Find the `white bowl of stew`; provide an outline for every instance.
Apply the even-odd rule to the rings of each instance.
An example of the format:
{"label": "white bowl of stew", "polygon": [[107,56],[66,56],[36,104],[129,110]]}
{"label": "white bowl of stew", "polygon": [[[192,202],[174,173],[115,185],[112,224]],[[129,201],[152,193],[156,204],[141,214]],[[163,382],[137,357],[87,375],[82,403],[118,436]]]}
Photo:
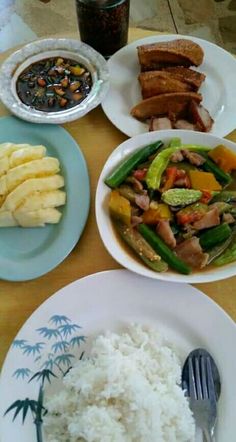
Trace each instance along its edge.
{"label": "white bowl of stew", "polygon": [[[168,263],[168,269],[164,268],[164,271],[155,271],[144,263],[140,256],[131,249],[120,235],[120,230],[117,230],[117,220],[112,219],[109,204],[111,192],[122,187],[121,196],[126,184],[130,185],[130,177],[134,173],[129,173],[127,178],[118,185],[111,188],[106,183],[122,163],[144,147],[161,140],[164,145],[154,156],[159,154],[164,148],[168,148],[171,141],[176,137],[180,138],[183,145],[195,145],[208,147],[199,154],[212,162],[219,168],[209,155],[211,150],[217,146],[222,145],[236,154],[236,144],[228,140],[217,137],[211,134],[180,130],[168,130],[145,133],[131,138],[124,142],[115,149],[106,162],[99,178],[96,195],[96,219],[101,238],[110,255],[120,264],[130,270],[142,275],[156,279],[176,282],[199,283],[221,280],[236,275],[236,236],[235,232],[236,220],[236,172],[225,173],[230,177],[230,183],[226,184],[221,181],[221,190],[208,192],[206,188],[201,194],[202,204],[199,196],[196,201],[197,190],[195,185],[194,195],[195,201],[184,205],[177,200],[175,206],[168,207],[171,211],[171,219],[168,223],[177,240],[176,244],[172,248],[168,245],[169,250],[188,267],[187,271],[181,272]],[[217,206],[218,222],[209,221],[215,225],[203,224],[207,218],[200,217],[188,221],[193,230],[189,237],[198,238],[193,240],[200,246],[205,260],[205,265],[202,260],[198,267],[186,261],[186,257],[180,254],[177,248],[179,244],[188,239],[188,230],[185,225],[177,224],[184,221],[183,212],[186,216],[186,207],[191,209],[194,204],[205,210],[204,215],[208,212],[208,221],[211,213],[216,213]],[[191,176],[196,176],[196,172],[207,172],[207,167],[191,165],[189,169],[184,166],[187,162],[185,158],[179,162],[177,169],[183,170]],[[235,243],[235,261],[219,266],[219,259],[224,258],[227,248],[232,247]],[[138,208],[141,213],[135,213],[141,218],[138,223],[130,226],[144,235],[143,226],[148,218],[142,215],[146,212]],[[154,200],[153,208],[157,202],[166,205],[163,201],[163,194],[160,190],[152,192],[149,202]],[[157,230],[161,224],[159,220],[156,224],[148,224],[148,232],[152,231],[156,235],[167,245]],[[169,162],[162,174],[162,191],[167,180],[165,174],[167,169],[177,165]],[[188,198],[193,188],[191,184],[177,187],[172,183],[174,189],[187,189]],[[225,206],[225,212],[220,212],[223,206],[219,203],[222,198],[228,199]],[[212,243],[212,238],[217,238],[218,233],[224,234],[218,242],[219,249],[217,249],[217,241]],[[149,196],[146,180],[142,178],[143,188]],[[146,169],[148,170],[153,158],[147,162]],[[135,165],[136,177],[140,166]],[[205,178],[209,179],[209,175],[200,175]],[[218,175],[216,181],[220,183]],[[202,218],[202,225],[198,223]],[[196,171],[190,174],[189,170]],[[197,224],[199,230],[195,229]]]}
{"label": "white bowl of stew", "polygon": [[77,40],[61,38],[57,39],[50,38],[30,43],[14,53],[3,63],[0,72],[0,98],[9,110],[18,117],[34,123],[55,123],[59,124],[80,118],[99,105],[106,94],[109,86],[109,77],[106,60],[91,47]]}

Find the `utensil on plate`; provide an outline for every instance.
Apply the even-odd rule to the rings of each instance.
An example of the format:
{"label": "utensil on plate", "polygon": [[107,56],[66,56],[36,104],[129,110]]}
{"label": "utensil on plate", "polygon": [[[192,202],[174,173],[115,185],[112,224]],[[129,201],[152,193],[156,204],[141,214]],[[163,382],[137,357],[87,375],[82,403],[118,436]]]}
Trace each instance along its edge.
{"label": "utensil on plate", "polygon": [[190,353],[185,362],[182,373],[182,388],[186,390],[186,394],[189,398],[189,403],[197,425],[202,429],[206,442],[215,442],[214,433],[217,418],[217,401],[219,398],[221,390],[221,385],[220,376],[215,362],[210,354],[205,349],[196,349]]}

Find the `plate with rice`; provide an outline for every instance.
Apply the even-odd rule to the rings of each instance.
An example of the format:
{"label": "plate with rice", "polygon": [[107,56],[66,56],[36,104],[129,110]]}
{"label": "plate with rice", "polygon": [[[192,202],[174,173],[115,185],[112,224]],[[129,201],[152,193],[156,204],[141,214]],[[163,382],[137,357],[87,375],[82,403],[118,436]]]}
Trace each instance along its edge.
{"label": "plate with rice", "polygon": [[188,353],[195,348],[202,347],[210,351],[218,366],[222,381],[222,392],[219,402],[216,440],[227,442],[234,440],[234,412],[236,405],[236,385],[234,381],[234,368],[236,364],[236,356],[232,351],[236,335],[235,324],[219,306],[198,290],[186,284],[175,285],[142,277],[125,270],[112,270],[91,275],[74,282],[60,290],[41,305],[26,322],[13,341],[3,366],[0,382],[1,393],[0,402],[0,439],[5,442],[16,440],[20,442],[194,442],[202,440],[191,413],[188,402],[180,386],[181,370]]}

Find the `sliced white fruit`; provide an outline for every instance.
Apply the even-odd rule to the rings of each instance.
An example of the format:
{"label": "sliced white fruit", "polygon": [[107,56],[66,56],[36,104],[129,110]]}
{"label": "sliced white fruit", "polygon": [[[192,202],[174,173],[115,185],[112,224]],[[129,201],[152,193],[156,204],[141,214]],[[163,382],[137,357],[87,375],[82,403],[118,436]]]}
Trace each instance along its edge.
{"label": "sliced white fruit", "polygon": [[21,203],[22,204],[27,197],[34,192],[45,192],[58,189],[64,186],[64,180],[62,176],[58,175],[51,176],[40,178],[32,178],[25,181],[14,189],[6,198],[4,202],[1,207],[0,211],[5,210],[15,211]]}
{"label": "sliced white fruit", "polygon": [[10,168],[13,168],[20,165],[21,164],[34,160],[42,158],[46,155],[46,149],[45,147],[41,145],[35,146],[30,146],[30,145],[27,147],[21,148],[17,150],[12,153],[9,159]]}
{"label": "sliced white fruit", "polygon": [[10,156],[13,152],[18,150],[29,146],[29,144],[19,144],[7,143],[4,143],[0,144],[0,158],[4,157],[5,156]]}
{"label": "sliced white fruit", "polygon": [[66,201],[66,194],[64,191],[58,190],[51,190],[53,191],[43,192],[39,192],[29,195],[21,205],[19,206],[18,211],[29,211],[53,207],[58,207],[64,205]]}
{"label": "sliced white fruit", "polygon": [[11,211],[4,211],[0,212],[0,227],[14,227],[18,225],[18,224],[16,220]]}
{"label": "sliced white fruit", "polygon": [[3,156],[5,157],[0,158],[0,177],[6,173],[9,169],[10,167],[9,163],[9,159],[8,156]]}
{"label": "sliced white fruit", "polygon": [[44,157],[44,158],[36,160],[31,161],[20,165],[14,168],[9,170],[6,175],[2,176],[0,179],[0,195],[4,195],[10,192],[19,185],[23,182],[31,178],[38,177],[43,177],[56,174],[60,170],[60,166],[59,162],[57,158],[49,157]]}
{"label": "sliced white fruit", "polygon": [[17,221],[21,227],[43,227],[46,223],[55,224],[59,222],[61,217],[61,214],[57,209],[53,208],[49,208],[45,209],[41,209],[33,211],[25,212],[19,211],[17,209],[14,213],[14,215]]}

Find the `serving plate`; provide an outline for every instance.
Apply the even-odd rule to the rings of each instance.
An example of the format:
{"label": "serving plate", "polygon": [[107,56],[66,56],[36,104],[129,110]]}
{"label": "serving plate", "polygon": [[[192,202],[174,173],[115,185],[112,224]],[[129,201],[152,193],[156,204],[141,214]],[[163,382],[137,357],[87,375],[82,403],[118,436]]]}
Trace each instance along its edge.
{"label": "serving plate", "polygon": [[78,241],[85,225],[88,214],[90,202],[90,190],[87,166],[80,148],[67,131],[57,125],[36,125],[24,122],[14,117],[5,117],[0,119],[0,143],[6,142],[21,143],[36,145],[43,144],[47,149],[47,154],[58,158],[61,165],[61,173],[64,177],[67,196],[66,205],[61,208],[62,217],[59,223],[55,225],[48,225],[42,228],[29,228],[13,227],[0,229],[0,278],[13,281],[23,281],[36,278],[50,271],[66,258]]}
{"label": "serving plate", "polygon": [[215,122],[212,128],[212,133],[218,136],[224,136],[235,128],[236,100],[236,59],[228,52],[216,45],[205,40],[190,36],[174,35],[160,35],[147,37],[133,42],[120,50],[112,56],[108,62],[110,77],[110,87],[109,92],[103,101],[102,106],[105,113],[111,122],[124,133],[130,137],[148,131],[148,125],[137,120],[130,115],[130,111],[132,107],[142,100],[139,83],[137,78],[140,71],[137,52],[137,46],[157,42],[167,41],[179,38],[189,39],[199,44],[204,51],[205,56],[202,65],[194,69],[203,73],[206,75],[206,79],[199,91],[203,94],[203,104],[210,113]]}
{"label": "serving plate", "polygon": [[[15,115],[27,121],[38,123],[59,124],[80,118],[99,105],[107,93],[109,85],[109,77],[107,64],[103,56],[86,44],[76,40],[63,38],[57,39],[50,38],[32,42],[26,45],[9,56],[2,65],[0,69],[0,98],[8,109]],[[74,60],[82,64],[88,69],[91,74],[93,84],[90,92],[86,98],[76,106],[65,110],[54,112],[46,112],[37,110],[23,103],[18,96],[16,90],[16,81],[20,74],[30,65],[40,60],[52,57],[62,57]]]}
{"label": "serving plate", "polygon": [[[44,388],[50,392],[45,370],[43,378],[42,369],[51,370],[48,374],[54,394],[60,387],[62,374],[70,367],[76,357],[80,356],[83,351],[89,351],[90,340],[93,336],[106,330],[120,331],[132,321],[155,327],[171,342],[176,346],[182,364],[190,350],[197,347],[203,347],[210,351],[218,366],[222,381],[222,392],[219,402],[219,414],[216,437],[218,441],[233,442],[235,434],[235,423],[236,391],[235,374],[236,354],[232,351],[236,336],[236,328],[234,323],[219,306],[198,290],[185,284],[176,285],[169,283],[156,281],[136,275],[125,270],[113,270],[95,274],[76,281],[60,290],[40,306],[26,322],[15,338],[9,351],[3,366],[0,383],[1,392],[0,401],[0,436],[2,441],[33,442],[46,442],[45,438],[37,439],[34,416],[26,402],[26,398],[37,401],[40,386],[44,378]],[[12,419],[20,404],[25,404],[26,414],[22,423],[23,409],[22,407],[13,422]],[[17,404],[4,416],[5,412],[13,403]],[[35,373],[39,374],[32,379]],[[58,377],[53,377],[52,373]]]}
{"label": "serving plate", "polygon": [[109,213],[108,204],[108,196],[110,192],[110,188],[104,183],[105,178],[128,156],[141,147],[152,143],[161,140],[167,145],[173,137],[180,137],[184,144],[197,144],[212,147],[222,144],[236,152],[236,144],[232,142],[207,133],[181,130],[161,130],[163,131],[150,132],[138,135],[127,140],[117,147],[108,158],[100,175],[97,187],[96,196],[96,216],[99,232],[105,246],[113,258],[123,266],[130,270],[142,275],[159,280],[163,280],[171,282],[178,282],[197,283],[210,282],[228,278],[232,276],[236,275],[236,262],[220,267],[215,267],[211,266],[203,271],[195,271],[191,274],[185,275],[169,270],[167,272],[159,273],[152,270],[146,266],[132,254],[127,253],[127,248],[122,246],[115,233]]}

